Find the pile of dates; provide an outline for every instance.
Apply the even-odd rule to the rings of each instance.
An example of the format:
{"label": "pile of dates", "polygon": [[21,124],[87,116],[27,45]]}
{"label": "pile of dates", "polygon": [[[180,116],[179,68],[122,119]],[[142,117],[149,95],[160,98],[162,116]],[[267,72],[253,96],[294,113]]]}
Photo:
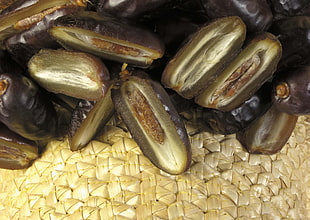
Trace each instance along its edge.
{"label": "pile of dates", "polygon": [[219,0],[121,0],[17,0],[0,3],[0,22],[0,167],[10,169],[27,168],[43,152],[47,141],[67,136],[72,151],[83,149],[115,115],[120,118],[145,155],[156,166],[169,174],[180,174],[191,166],[191,146],[183,121],[184,112],[190,111],[204,131],[225,135],[234,134],[247,151],[251,153],[272,154],[278,152],[285,145],[295,126],[298,116],[310,114],[310,0],[237,0],[233,1]]}

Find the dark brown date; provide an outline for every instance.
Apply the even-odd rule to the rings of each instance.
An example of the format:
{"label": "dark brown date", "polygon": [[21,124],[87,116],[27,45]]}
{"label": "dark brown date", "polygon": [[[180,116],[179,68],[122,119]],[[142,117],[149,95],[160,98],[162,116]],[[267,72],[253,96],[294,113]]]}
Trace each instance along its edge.
{"label": "dark brown date", "polygon": [[277,36],[282,46],[282,56],[278,67],[278,71],[285,70],[286,68],[290,68],[295,65],[303,65],[309,62],[310,52],[310,16],[295,16],[293,17],[286,18],[274,22],[270,29],[271,32],[276,36]]}
{"label": "dark brown date", "polygon": [[161,85],[156,82],[146,78],[135,76],[130,76],[120,82],[120,88],[112,91],[112,98],[116,110],[120,115],[132,135],[133,139],[136,141],[143,152],[151,161],[155,165],[159,168],[171,174],[179,174],[187,170],[191,162],[191,152],[190,143],[183,122],[171,102],[169,96]]}
{"label": "dark brown date", "polygon": [[287,142],[293,131],[297,122],[298,116],[290,115],[286,113],[279,111],[273,104],[270,109],[261,117],[246,128],[237,134],[237,138],[243,146],[247,149],[249,153],[262,154],[274,154],[280,151]]}
{"label": "dark brown date", "polygon": [[155,10],[166,3],[170,2],[172,0],[147,0],[149,1],[141,0],[124,0],[120,1],[102,0],[98,0],[97,11],[99,13],[104,14],[108,13],[113,15],[117,17],[130,18],[135,18],[144,14],[151,11]]}
{"label": "dark brown date", "polygon": [[302,66],[289,69],[283,71],[278,73],[278,77],[274,80],[274,85],[272,95],[272,99],[274,104],[278,109],[278,110],[289,114],[300,115],[306,115],[310,114],[310,65]]}
{"label": "dark brown date", "polygon": [[275,19],[279,19],[279,18],[295,16],[299,14],[307,5],[310,5],[310,4],[309,0],[288,0],[284,1],[280,0],[270,0],[271,4],[273,10],[275,15]]}
{"label": "dark brown date", "polygon": [[23,75],[23,70],[15,63],[9,60],[7,55],[4,57],[0,57],[0,119],[9,129],[30,140],[47,140],[57,135],[57,117],[55,109],[52,103],[44,91],[39,87],[29,78]]}
{"label": "dark brown date", "polygon": [[231,1],[223,0],[200,0],[208,16],[213,19],[222,17],[231,16],[239,16],[245,23],[249,32],[257,32],[266,31],[270,26],[273,20],[273,15],[268,3],[266,0],[235,0]]}

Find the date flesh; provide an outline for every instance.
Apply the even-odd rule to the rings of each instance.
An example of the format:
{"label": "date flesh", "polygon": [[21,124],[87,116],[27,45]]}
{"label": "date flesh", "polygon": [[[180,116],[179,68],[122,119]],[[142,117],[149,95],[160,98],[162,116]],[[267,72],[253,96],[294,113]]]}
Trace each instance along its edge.
{"label": "date flesh", "polygon": [[174,90],[184,97],[190,99],[199,94],[209,85],[214,81],[225,66],[240,50],[245,38],[245,26],[241,19],[237,17],[224,17],[226,18],[219,19],[201,28],[200,30],[193,34],[192,38],[183,46],[169,62],[165,68],[161,80],[162,84],[166,87]]}
{"label": "date flesh", "polygon": [[82,100],[78,102],[73,112],[72,111],[71,119],[69,124],[69,128],[68,137],[70,148],[73,151],[79,150],[86,146],[96,135],[100,130],[108,121],[112,117],[114,113],[114,106],[112,102],[111,95],[111,85],[110,87],[104,96],[100,99],[96,101],[92,101]]}
{"label": "date flesh", "polygon": [[239,106],[255,93],[267,80],[271,79],[276,69],[281,56],[281,45],[274,35],[266,32],[266,33],[259,35],[251,41],[218,77],[216,81],[203,91],[200,95],[195,98],[196,103],[204,107],[218,109],[222,111],[230,111]]}
{"label": "date flesh", "polygon": [[101,60],[93,56],[86,53],[61,50],[42,49],[37,54],[32,57],[28,63],[29,72],[32,78],[40,85],[48,91],[59,94],[58,93],[77,98],[89,100],[97,100],[104,96],[110,79],[109,72],[107,68]]}
{"label": "date flesh", "polygon": [[87,12],[76,13],[72,15],[64,16],[56,20],[53,27],[51,28],[50,33],[56,40],[66,48],[69,48],[86,52],[99,56],[105,59],[116,61],[123,63],[124,62],[136,66],[145,68],[151,65],[154,60],[162,57],[164,53],[164,45],[156,35],[147,29],[129,24],[120,20],[117,20],[108,15],[100,16],[94,12],[87,11]]}
{"label": "date flesh", "polygon": [[149,79],[135,76],[130,76],[129,78],[123,79],[119,89],[112,90],[112,98],[116,110],[121,117],[131,133],[134,140],[136,141],[146,157],[148,157],[153,164],[166,172],[173,174],[179,174],[185,171],[189,167],[191,160],[191,151],[188,136],[183,123],[178,113],[172,104],[168,95],[161,85]]}

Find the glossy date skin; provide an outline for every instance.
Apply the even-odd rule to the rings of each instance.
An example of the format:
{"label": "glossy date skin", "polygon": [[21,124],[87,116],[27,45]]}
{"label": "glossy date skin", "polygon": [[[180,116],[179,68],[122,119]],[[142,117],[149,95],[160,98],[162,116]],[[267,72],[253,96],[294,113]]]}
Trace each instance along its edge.
{"label": "glossy date skin", "polygon": [[289,68],[295,65],[303,65],[309,62],[310,52],[310,16],[295,16],[293,17],[285,18],[274,22],[270,29],[271,32],[276,35],[282,46],[282,56],[279,63],[278,70],[279,72],[283,69]]}
{"label": "glossy date skin", "polygon": [[237,133],[236,137],[249,153],[260,154],[268,154],[266,155],[274,154],[280,151],[284,146],[287,142],[291,135],[294,129],[297,122],[298,116],[288,114],[280,111],[273,105],[272,105],[264,115],[254,122],[248,127]]}
{"label": "glossy date skin", "polygon": [[273,15],[269,5],[266,0],[236,0],[232,1],[222,0],[200,0],[202,5],[203,5],[207,15],[213,19],[228,16],[239,16],[246,24],[249,32],[258,32],[265,31],[269,28],[271,24],[273,19]]}
{"label": "glossy date skin", "polygon": [[289,114],[298,115],[309,115],[310,113],[310,64],[307,65],[301,66],[285,70],[277,75],[279,76],[274,80],[274,84],[272,94],[272,99],[274,104],[278,109],[278,110]]}
{"label": "glossy date skin", "polygon": [[5,46],[6,48],[12,56],[19,64],[25,68],[27,67],[27,64],[31,57],[37,53],[40,49],[45,48],[58,48],[62,47],[52,38],[48,32],[49,29],[52,25],[53,21],[62,16],[68,14],[74,13],[83,9],[75,5],[65,5],[67,6],[62,6],[57,9],[53,12],[45,16],[43,20],[39,21],[37,24],[22,32],[14,35],[5,41]]}
{"label": "glossy date skin", "polygon": [[144,14],[147,12],[155,10],[159,7],[171,1],[172,0],[147,0],[149,1],[143,0],[124,0],[120,1],[108,0],[98,0],[97,8],[97,12],[103,14],[108,13],[113,15],[117,17],[130,18],[135,18]]}
{"label": "glossy date skin", "polygon": [[304,13],[303,10],[310,6],[310,2],[307,0],[289,0],[285,1],[279,0],[270,0],[271,4],[274,14],[275,19],[281,19],[281,18],[293,16]]}
{"label": "glossy date skin", "polygon": [[[0,121],[13,131],[26,138],[32,140],[46,140],[56,136],[57,132],[57,115],[52,103],[43,90],[38,87],[31,79],[23,75],[23,70],[6,56],[5,58],[1,57],[0,62]],[[10,62],[10,65],[6,64]]]}
{"label": "glossy date skin", "polygon": [[12,2],[8,7],[7,7],[3,10],[1,11],[0,15],[3,15],[14,12],[15,11],[17,11],[30,6],[35,4],[39,1],[37,0],[21,0],[15,1],[17,0],[13,1]]}

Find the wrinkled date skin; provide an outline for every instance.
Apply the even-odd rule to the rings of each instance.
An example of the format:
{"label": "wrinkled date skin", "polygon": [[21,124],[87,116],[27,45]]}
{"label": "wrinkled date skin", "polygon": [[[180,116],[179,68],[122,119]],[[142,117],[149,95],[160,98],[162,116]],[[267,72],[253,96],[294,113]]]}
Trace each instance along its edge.
{"label": "wrinkled date skin", "polygon": [[13,131],[26,138],[32,140],[46,140],[56,136],[57,124],[57,116],[53,104],[43,91],[29,78],[23,75],[22,76],[23,70],[20,69],[16,63],[12,62],[8,69],[6,65],[1,63],[9,60],[6,58],[0,60],[0,64],[3,68],[0,67],[0,120],[9,128]]}
{"label": "wrinkled date skin", "polygon": [[291,0],[287,1],[277,0],[270,0],[274,13],[275,19],[292,16],[298,15],[306,6],[310,5],[310,4],[309,0]]}
{"label": "wrinkled date skin", "polygon": [[274,22],[270,29],[273,34],[277,36],[282,46],[282,56],[278,67],[278,71],[287,68],[289,68],[294,65],[301,65],[305,64],[310,61],[309,57],[310,57],[310,16],[295,16],[293,17],[285,18]]}
{"label": "wrinkled date skin", "polygon": [[229,16],[237,16],[241,17],[246,24],[249,32],[259,32],[267,30],[271,24],[273,19],[273,15],[269,5],[266,0],[235,0],[231,1],[223,0],[200,0],[207,14],[211,19]]}
{"label": "wrinkled date skin", "polygon": [[277,78],[274,81],[274,85],[272,95],[272,99],[275,106],[281,111],[285,112],[289,114],[300,115],[310,115],[310,65],[306,66],[302,66],[289,69],[279,73]]}
{"label": "wrinkled date skin", "polygon": [[274,154],[280,151],[287,142],[293,131],[297,122],[298,116],[287,114],[279,111],[273,104],[266,113],[253,123],[242,131],[238,132],[236,136],[242,145],[247,149],[249,153],[262,154]]}

